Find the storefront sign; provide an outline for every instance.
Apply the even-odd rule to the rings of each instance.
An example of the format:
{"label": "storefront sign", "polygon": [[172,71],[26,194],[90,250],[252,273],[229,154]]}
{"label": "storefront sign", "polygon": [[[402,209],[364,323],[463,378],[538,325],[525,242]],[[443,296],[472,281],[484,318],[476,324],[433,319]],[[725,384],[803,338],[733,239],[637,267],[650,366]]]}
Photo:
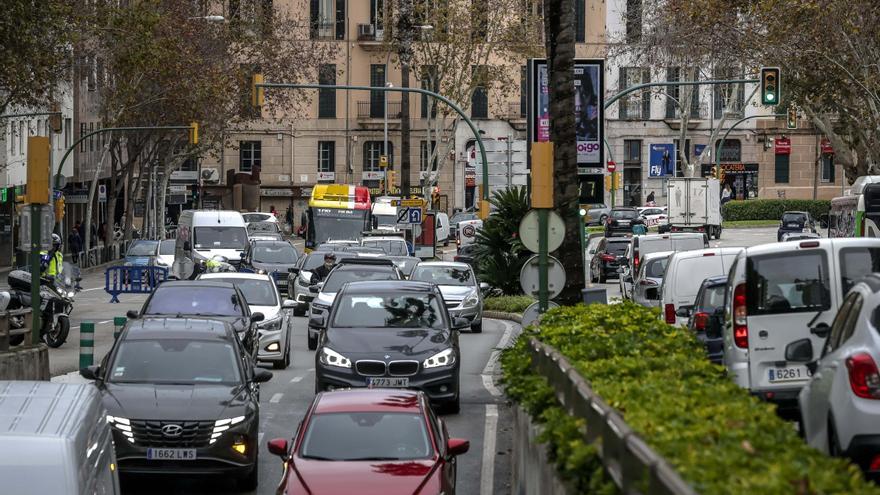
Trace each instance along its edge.
{"label": "storefront sign", "polygon": [[335,172],[318,172],[317,175],[317,180],[320,181],[334,181],[335,179]]}
{"label": "storefront sign", "polygon": [[777,138],[774,143],[775,151],[775,155],[786,155],[791,154],[791,142],[789,138],[783,138]]}
{"label": "storefront sign", "polygon": [[824,154],[834,154],[834,150],[832,145],[829,139],[825,138],[823,138],[820,145],[821,147],[821,153]]}
{"label": "storefront sign", "polygon": [[380,180],[384,178],[384,173],[380,171],[364,171],[362,174],[362,180]]}
{"label": "storefront sign", "polygon": [[275,197],[289,197],[293,196],[293,191],[289,188],[260,188],[260,196]]}

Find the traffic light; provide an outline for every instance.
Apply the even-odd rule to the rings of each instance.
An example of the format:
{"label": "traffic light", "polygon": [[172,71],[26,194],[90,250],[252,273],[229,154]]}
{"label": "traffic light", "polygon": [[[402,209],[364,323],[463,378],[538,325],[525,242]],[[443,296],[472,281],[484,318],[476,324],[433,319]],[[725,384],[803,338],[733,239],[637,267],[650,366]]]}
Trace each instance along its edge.
{"label": "traffic light", "polygon": [[776,67],[763,67],[761,70],[761,94],[762,104],[775,106],[779,104],[781,92],[780,90],[781,86],[780,69]]}
{"label": "traffic light", "polygon": [[56,223],[61,221],[63,219],[65,212],[65,201],[63,195],[56,200],[54,204],[55,218]]}
{"label": "traffic light", "polygon": [[191,122],[190,126],[189,137],[189,143],[192,145],[197,145],[199,142],[199,124],[196,122]]}
{"label": "traffic light", "polygon": [[717,179],[717,169],[716,167],[712,167],[710,177],[713,179]]}
{"label": "traffic light", "polygon": [[253,107],[257,108],[261,108],[264,104],[264,89],[256,85],[264,82],[263,73],[256,73],[252,75],[251,88],[251,103]]}
{"label": "traffic light", "polygon": [[396,174],[394,170],[388,170],[387,173],[387,180],[389,187],[393,187],[394,184],[396,184]]}
{"label": "traffic light", "polygon": [[793,106],[791,106],[788,111],[787,126],[788,129],[797,129],[798,125],[798,121],[797,108]]}

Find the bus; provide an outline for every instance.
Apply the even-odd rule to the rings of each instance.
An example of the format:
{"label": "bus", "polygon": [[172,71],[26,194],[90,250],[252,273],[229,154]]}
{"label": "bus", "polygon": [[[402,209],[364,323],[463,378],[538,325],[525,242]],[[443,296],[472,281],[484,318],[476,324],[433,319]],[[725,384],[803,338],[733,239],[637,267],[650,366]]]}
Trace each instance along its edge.
{"label": "bus", "polygon": [[362,232],[371,228],[371,201],[368,187],[343,184],[318,184],[313,187],[307,210],[307,224],[305,242],[306,251],[310,251],[319,244],[332,240],[358,240],[362,236]]}
{"label": "bus", "polygon": [[828,219],[828,237],[880,237],[880,183],[880,174],[871,176],[862,176],[856,179],[848,195],[832,199],[831,208]]}

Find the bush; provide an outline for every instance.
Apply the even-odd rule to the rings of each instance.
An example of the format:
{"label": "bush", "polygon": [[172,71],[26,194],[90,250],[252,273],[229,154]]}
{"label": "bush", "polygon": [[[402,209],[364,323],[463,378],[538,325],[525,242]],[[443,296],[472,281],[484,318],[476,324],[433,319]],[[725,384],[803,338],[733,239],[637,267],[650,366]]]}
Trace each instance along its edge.
{"label": "bush", "polygon": [[830,212],[830,200],[793,200],[771,199],[756,199],[754,200],[730,201],[723,205],[723,217],[725,221],[762,220],[780,220],[784,211],[808,211],[815,219]]}
{"label": "bush", "polygon": [[626,302],[621,304],[568,307],[550,311],[543,318],[539,333],[526,333],[501,356],[507,394],[522,405],[536,420],[545,422],[550,451],[564,453],[566,457],[557,458],[557,467],[581,486],[593,482],[593,475],[587,471],[571,471],[569,464],[589,448],[579,437],[563,436],[571,421],[582,421],[571,417],[566,421],[559,417],[558,403],[543,378],[531,372],[528,337],[537,337],[562,352],[591,384],[594,391],[621,413],[626,421],[660,455],[666,458],[696,491],[703,494],[806,494],[859,493],[880,494],[880,488],[866,482],[858,468],[845,460],[831,458],[807,446],[797,435],[791,424],[783,421],[775,413],[774,406],[760,401],[733,383],[722,368],[709,362],[702,347],[686,328],[669,326],[660,320],[657,311]]}
{"label": "bush", "polygon": [[484,300],[484,310],[511,313],[522,313],[530,305],[536,301],[528,296],[501,296],[499,297],[490,297]]}

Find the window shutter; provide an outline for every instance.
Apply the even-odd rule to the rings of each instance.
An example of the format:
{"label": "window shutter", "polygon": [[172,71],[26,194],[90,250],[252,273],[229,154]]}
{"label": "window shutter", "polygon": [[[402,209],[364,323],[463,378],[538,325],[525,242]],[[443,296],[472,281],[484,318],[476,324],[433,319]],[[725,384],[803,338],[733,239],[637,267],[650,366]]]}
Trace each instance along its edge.
{"label": "window shutter", "polygon": [[335,172],[335,141],[327,141],[328,151],[328,172]]}
{"label": "window shutter", "polygon": [[344,40],[346,35],[346,23],[345,6],[346,0],[336,0],[336,40]]}
{"label": "window shutter", "polygon": [[310,0],[310,30],[311,38],[313,39],[317,38],[318,33],[319,19],[319,0]]}
{"label": "window shutter", "polygon": [[[618,103],[619,119],[627,119],[628,117],[626,109],[628,100],[629,100],[630,96],[627,96],[620,99]],[[628,87],[627,80],[627,71],[626,67],[619,67],[619,90],[622,91]]]}

